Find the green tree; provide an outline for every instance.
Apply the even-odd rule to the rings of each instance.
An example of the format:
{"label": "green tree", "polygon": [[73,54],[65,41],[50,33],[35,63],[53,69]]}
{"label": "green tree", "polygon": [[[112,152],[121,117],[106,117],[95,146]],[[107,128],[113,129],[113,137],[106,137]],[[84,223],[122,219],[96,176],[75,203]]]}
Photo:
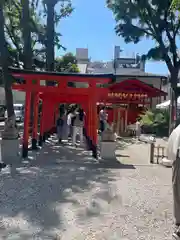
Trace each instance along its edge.
{"label": "green tree", "polygon": [[141,119],[141,125],[144,132],[145,133],[155,133],[155,134],[163,136],[168,135],[169,125],[169,111],[165,109],[156,109],[151,111],[149,110],[144,113],[145,114],[140,115]]}
{"label": "green tree", "polygon": [[56,61],[55,70],[59,72],[65,72],[78,73],[79,71],[79,69],[77,65],[77,61],[75,56],[71,53],[69,53],[65,54],[62,58],[57,58]]}
{"label": "green tree", "polygon": [[[58,24],[61,19],[66,17],[70,15],[72,13],[73,9],[72,7],[71,0],[43,0],[45,12],[47,15],[47,24],[46,35],[46,69],[49,71],[54,71],[55,55],[54,51],[55,51],[54,47],[55,47],[54,41],[55,43],[55,37],[59,37],[57,36],[55,36],[55,24]],[[58,3],[59,4],[58,8],[59,14],[56,10],[55,12],[55,7]]]}
{"label": "green tree", "polygon": [[[23,12],[22,4],[25,0],[11,0],[11,3],[6,1],[4,9],[5,21],[5,28],[6,42],[8,43],[8,47],[11,58],[11,66],[27,68],[26,64],[31,65],[33,64],[39,68],[43,68],[45,66],[44,62],[45,56],[45,48],[42,42],[45,37],[45,27],[41,21],[41,17],[37,11],[30,5],[29,13],[29,17],[27,12],[27,14],[22,14]],[[32,63],[24,55],[24,38],[28,39],[29,43],[28,44],[30,50],[30,42],[31,40],[32,53],[29,53],[28,56],[32,54]],[[31,37],[29,37],[30,33],[26,34],[26,32],[31,32]],[[29,18],[29,22],[25,21],[26,18]],[[28,28],[26,27],[28,24]],[[25,32],[23,30],[24,28]]]}
{"label": "green tree", "polygon": [[[25,68],[25,61],[28,59],[24,57],[23,51],[24,47],[23,34],[23,24],[29,24],[29,26],[31,33],[32,61],[33,66],[39,69],[45,69],[46,64],[46,58],[47,36],[47,26],[46,22],[47,14],[47,8],[45,4],[45,0],[32,0],[30,3],[29,13],[30,17],[30,22],[22,23],[22,2],[25,0],[13,0],[9,1],[5,1],[4,11],[5,21],[5,31],[6,41],[8,44],[9,55],[11,60],[10,65],[16,67],[21,67]],[[57,9],[54,13],[54,25],[57,26],[60,20],[70,14],[71,6],[69,2],[69,5],[64,3],[59,5]],[[53,41],[54,41],[52,45],[59,49],[61,48],[66,49],[61,45],[60,40],[61,34],[54,30]],[[30,31],[27,29],[26,27],[26,31]]]}
{"label": "green tree", "polygon": [[3,138],[10,139],[12,139],[17,138],[18,134],[15,127],[15,117],[13,103],[13,98],[11,86],[12,80],[11,75],[10,75],[8,70],[9,64],[9,55],[7,43],[5,37],[4,26],[5,24],[3,8],[4,10],[4,1],[0,1],[0,21],[1,25],[0,32],[0,43],[1,41],[0,47],[1,61],[2,71],[2,75],[5,92],[6,107],[7,107],[8,120],[6,123],[4,131]]}
{"label": "green tree", "polygon": [[107,5],[112,11],[115,17],[116,22],[116,26],[115,30],[118,36],[122,36],[126,43],[132,42],[136,44],[144,38],[150,38],[155,42],[155,46],[149,50],[147,54],[143,57],[150,59],[163,60],[166,64],[170,73],[170,80],[171,86],[173,90],[176,107],[177,109],[177,101],[178,93],[177,88],[178,76],[180,65],[180,59],[177,40],[179,36],[180,26],[180,20],[178,16],[175,12],[171,11],[171,0],[162,0],[164,1],[155,0],[151,1],[147,0],[107,0]]}
{"label": "green tree", "polygon": [[180,10],[180,0],[173,0],[171,6],[172,9],[176,10]]}
{"label": "green tree", "polygon": [[[55,69],[55,44],[58,49],[63,46],[60,43],[59,38],[61,35],[60,33],[56,33],[55,30],[55,26],[57,26],[61,19],[67,17],[71,14],[73,10],[71,0],[42,0],[41,3],[43,4],[44,10],[44,17],[46,17],[46,32],[44,40],[45,47],[46,51],[45,50],[46,60],[46,70],[49,71],[54,71]],[[54,85],[54,82],[50,81],[46,84],[50,85]],[[36,7],[40,2],[40,0],[36,0]],[[55,10],[56,5],[57,7],[58,10]]]}

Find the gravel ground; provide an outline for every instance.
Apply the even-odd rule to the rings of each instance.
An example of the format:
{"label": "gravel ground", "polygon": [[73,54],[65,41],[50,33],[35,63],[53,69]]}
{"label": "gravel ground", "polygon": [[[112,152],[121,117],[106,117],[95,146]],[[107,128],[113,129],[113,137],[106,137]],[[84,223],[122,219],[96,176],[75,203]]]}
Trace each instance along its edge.
{"label": "gravel ground", "polygon": [[[150,165],[146,163],[146,156],[145,149],[143,144],[134,146],[133,152],[128,151],[129,155],[138,154],[138,157],[130,161],[128,157],[118,157],[125,164],[119,164],[112,161],[111,163],[99,163],[91,158],[88,153],[79,148],[75,149],[70,146],[58,146],[52,138],[41,151],[36,154],[31,153],[28,161],[23,162],[21,166],[5,169],[1,172],[0,181],[0,239],[15,240],[27,240],[31,239],[38,240],[51,240],[55,239],[68,240],[132,240],[137,239],[141,240],[145,239],[151,240],[172,239],[171,235],[173,222],[172,215],[171,169],[162,167],[157,165]],[[127,150],[125,145],[123,150],[118,152]]]}

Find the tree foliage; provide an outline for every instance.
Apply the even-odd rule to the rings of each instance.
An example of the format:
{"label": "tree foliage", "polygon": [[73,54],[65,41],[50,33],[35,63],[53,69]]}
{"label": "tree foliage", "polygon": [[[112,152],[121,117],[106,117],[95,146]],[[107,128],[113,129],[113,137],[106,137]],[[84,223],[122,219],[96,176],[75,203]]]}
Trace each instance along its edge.
{"label": "tree foliage", "polygon": [[165,0],[161,1],[157,0],[112,0],[114,1],[107,0],[108,7],[112,10],[117,24],[115,29],[117,34],[118,35],[123,37],[126,43],[132,42],[137,43],[145,38],[149,38],[153,40],[155,44],[154,48],[151,48],[144,57],[149,59],[151,58],[165,61],[171,75],[171,83],[174,90],[176,89],[178,78],[178,74],[180,66],[180,58],[178,48],[177,40],[179,36],[180,26],[180,20],[178,16],[175,12],[171,11],[171,0]]}
{"label": "tree foliage", "polygon": [[168,134],[169,124],[169,111],[165,109],[156,109],[152,111],[149,110],[144,113],[145,114],[140,115],[141,119],[141,123],[144,133],[154,133],[158,135],[166,135]]}
{"label": "tree foliage", "polygon": [[173,0],[171,5],[171,9],[178,10],[179,12],[180,8],[180,0]]}
{"label": "tree foliage", "polygon": [[55,70],[59,72],[68,72],[75,73],[79,72],[79,69],[77,65],[77,61],[75,57],[72,53],[69,53],[65,54],[62,58],[58,58],[56,59],[56,63]]}
{"label": "tree foliage", "polygon": [[144,125],[151,125],[156,126],[162,124],[167,124],[168,126],[169,116],[168,112],[165,108],[165,110],[160,109],[156,109],[152,111],[148,110],[144,113],[145,114],[140,115],[141,119],[141,123]]}
{"label": "tree foliage", "polygon": [[55,55],[54,50],[55,46],[55,44],[58,49],[62,46],[59,43],[59,37],[62,35],[58,34],[57,36],[55,29],[55,25],[57,26],[59,22],[62,18],[68,17],[72,12],[73,10],[71,0],[36,0],[36,5],[37,7],[40,2],[42,4],[44,11],[44,16],[46,19],[46,33],[45,37],[46,57],[46,70],[50,71],[54,71],[55,63],[54,65]]}
{"label": "tree foliage", "polygon": [[[12,0],[12,3],[8,2],[6,2],[4,10],[5,18],[5,27],[6,39],[11,58],[11,65],[15,67],[24,67],[24,63],[25,61],[23,53],[24,44],[23,41],[22,31],[23,27],[22,18],[22,8],[21,1],[17,0]],[[42,51],[42,47],[39,40],[39,35],[41,35],[43,26],[41,25],[40,20],[37,15],[38,15],[33,8],[30,8],[30,21],[29,25],[31,32],[32,39],[31,42],[32,42],[33,56],[34,64],[38,66],[38,68],[42,60],[39,56],[39,55]]]}
{"label": "tree foliage", "polygon": [[[22,29],[23,25],[21,20],[22,18],[22,7],[21,0],[10,0],[5,2],[4,10],[5,20],[5,27],[6,41],[8,45],[10,64],[11,66],[23,68],[25,60],[23,54],[23,46]],[[45,55],[46,50],[47,34],[47,26],[45,20],[47,17],[47,8],[45,4],[47,0],[40,0],[38,1],[34,0],[30,0],[30,21],[29,25],[31,32],[31,38],[33,54],[33,64],[35,68],[41,69],[45,69],[46,53]],[[69,16],[73,9],[71,5],[71,1],[68,1],[68,4],[62,1],[62,3],[58,7],[56,12],[55,10],[55,15],[54,24],[57,26],[61,20],[65,17]],[[53,39],[54,41],[54,46],[59,49],[61,48],[65,50],[61,43],[60,38],[61,34],[55,30]]]}
{"label": "tree foliage", "polygon": [[180,21],[179,14],[175,11],[172,10],[172,0],[112,0],[107,0],[107,5],[112,11],[115,17],[116,25],[115,30],[118,36],[123,37],[126,43],[132,42],[136,44],[145,38],[148,38],[154,41],[154,47],[149,49],[149,51],[142,57],[145,59],[153,59],[165,61],[165,62],[170,73],[170,81],[172,90],[171,99],[172,104],[171,109],[171,119],[173,119],[174,110],[175,110],[176,118],[177,120],[177,106],[178,90],[177,85],[178,81],[178,76],[180,68],[180,58],[178,42],[179,38],[180,28]]}

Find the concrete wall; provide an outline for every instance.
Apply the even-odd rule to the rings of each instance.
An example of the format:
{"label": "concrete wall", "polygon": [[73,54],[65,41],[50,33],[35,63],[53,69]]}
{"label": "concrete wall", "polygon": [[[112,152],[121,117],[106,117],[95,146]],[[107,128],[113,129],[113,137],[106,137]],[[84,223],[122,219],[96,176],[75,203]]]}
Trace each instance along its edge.
{"label": "concrete wall", "polygon": [[[24,104],[25,100],[25,93],[20,91],[13,90],[13,97],[14,103],[20,103]],[[4,105],[6,104],[5,101],[5,95],[4,88],[0,87],[0,105]]]}
{"label": "concrete wall", "polygon": [[25,92],[13,90],[13,97],[14,103],[20,103],[24,104],[25,102]]}
{"label": "concrete wall", "polygon": [[[171,87],[170,83],[165,84],[167,85],[162,86],[162,90],[168,93],[167,98],[166,96],[166,100],[170,100],[170,97]],[[162,102],[163,102],[163,101],[162,100]]]}

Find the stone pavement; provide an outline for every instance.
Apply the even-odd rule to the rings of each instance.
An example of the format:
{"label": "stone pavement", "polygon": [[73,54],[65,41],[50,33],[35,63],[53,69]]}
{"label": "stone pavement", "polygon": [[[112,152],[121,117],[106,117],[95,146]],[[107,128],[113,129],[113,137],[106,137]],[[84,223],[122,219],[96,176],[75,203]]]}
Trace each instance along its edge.
{"label": "stone pavement", "polygon": [[167,240],[171,239],[172,226],[173,222],[172,215],[171,169],[155,165],[140,164],[143,158],[146,162],[146,156],[141,145],[134,149],[134,154],[138,154],[137,162],[132,163],[127,157],[121,158],[125,164],[112,163],[101,163],[91,158],[89,152],[83,151],[79,148],[75,149],[71,146],[59,146],[55,139],[51,139],[39,152],[31,154],[28,160],[23,162],[20,166],[15,166],[10,169],[2,170],[0,177],[0,239],[15,240],[53,240],[57,239],[66,240],[132,240],[136,239],[143,240]]}
{"label": "stone pavement", "polygon": [[[139,141],[134,138],[124,138],[119,141],[117,145],[117,149],[116,153],[117,159],[123,163],[133,164],[140,165],[149,165],[150,163],[150,143],[146,143],[141,141]],[[167,139],[156,138],[155,146],[159,146],[158,145],[162,146],[166,148],[167,144]],[[156,163],[156,158],[155,161]]]}

